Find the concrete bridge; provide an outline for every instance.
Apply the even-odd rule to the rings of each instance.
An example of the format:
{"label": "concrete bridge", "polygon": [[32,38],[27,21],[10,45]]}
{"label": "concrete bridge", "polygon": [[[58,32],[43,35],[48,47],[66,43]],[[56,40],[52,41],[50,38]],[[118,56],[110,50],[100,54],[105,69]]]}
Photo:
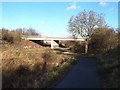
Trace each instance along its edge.
{"label": "concrete bridge", "polygon": [[71,38],[67,38],[53,37],[48,37],[42,38],[44,37],[40,37],[34,36],[36,37],[30,37],[26,38],[27,40],[36,41],[37,40],[38,41],[42,41],[47,44],[51,45],[51,48],[59,48],[59,42],[62,41],[78,41],[82,42],[86,41],[82,38],[73,39]]}

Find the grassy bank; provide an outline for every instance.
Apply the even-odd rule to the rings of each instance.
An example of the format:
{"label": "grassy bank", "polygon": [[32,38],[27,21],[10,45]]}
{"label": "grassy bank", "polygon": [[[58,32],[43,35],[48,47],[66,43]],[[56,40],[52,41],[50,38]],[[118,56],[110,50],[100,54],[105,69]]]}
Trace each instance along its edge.
{"label": "grassy bank", "polygon": [[71,57],[67,55],[61,54],[56,54],[56,52],[48,47],[31,48],[25,49],[19,46],[17,46],[10,44],[4,44],[2,47],[2,87],[5,88],[39,88],[50,87],[54,85],[57,81],[63,77],[63,75],[78,61],[73,57]]}
{"label": "grassy bank", "polygon": [[116,48],[111,50],[110,50],[102,55],[99,55],[98,58],[97,62],[98,66],[99,73],[100,73],[103,78],[103,88],[120,88],[120,76],[119,78],[120,74],[120,71],[119,73],[120,67],[120,57],[119,59],[120,55],[119,52],[120,48]]}

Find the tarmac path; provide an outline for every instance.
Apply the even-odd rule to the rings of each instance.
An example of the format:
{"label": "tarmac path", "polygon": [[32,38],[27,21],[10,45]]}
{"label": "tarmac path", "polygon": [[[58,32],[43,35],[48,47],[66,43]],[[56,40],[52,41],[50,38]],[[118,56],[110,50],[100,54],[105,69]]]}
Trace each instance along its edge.
{"label": "tarmac path", "polygon": [[79,60],[77,64],[74,66],[73,67],[63,79],[55,88],[101,88],[101,78],[97,72],[96,63],[95,59],[96,61],[96,59],[92,57],[79,57],[78,60]]}

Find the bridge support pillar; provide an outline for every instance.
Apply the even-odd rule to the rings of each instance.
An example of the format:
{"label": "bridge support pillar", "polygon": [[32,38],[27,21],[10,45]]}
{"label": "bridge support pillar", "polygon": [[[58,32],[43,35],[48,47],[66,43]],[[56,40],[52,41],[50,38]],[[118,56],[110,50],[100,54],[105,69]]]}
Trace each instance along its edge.
{"label": "bridge support pillar", "polygon": [[51,48],[59,48],[59,43],[58,43],[53,40],[51,40]]}

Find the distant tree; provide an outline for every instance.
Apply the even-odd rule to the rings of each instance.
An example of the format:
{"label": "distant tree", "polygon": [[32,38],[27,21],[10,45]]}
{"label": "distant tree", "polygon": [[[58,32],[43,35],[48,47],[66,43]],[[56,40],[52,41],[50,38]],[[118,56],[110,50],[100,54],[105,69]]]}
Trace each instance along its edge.
{"label": "distant tree", "polygon": [[22,34],[23,33],[23,29],[21,28],[17,28],[16,31],[17,33]]}
{"label": "distant tree", "polygon": [[88,11],[88,12],[84,10],[85,11],[80,12],[78,15],[74,16],[71,17],[68,23],[68,31],[72,33],[73,36],[78,37],[82,37],[85,41],[85,52],[86,54],[88,50],[88,46],[91,35],[93,34],[97,27],[98,28],[103,27],[105,25],[104,14],[100,13],[100,14],[95,13],[97,12],[92,11]]}
{"label": "distant tree", "polygon": [[25,28],[23,28],[22,34],[25,35],[26,35],[26,33],[27,29]]}
{"label": "distant tree", "polygon": [[1,30],[0,33],[1,34],[2,34],[0,38],[5,41],[12,43],[17,44],[22,41],[23,36],[24,37],[27,37],[29,35],[40,35],[40,34],[36,32],[36,30],[32,28],[28,28],[27,30],[27,28],[23,28],[22,30],[22,28],[18,28],[14,30],[12,30],[3,28],[1,29],[0,30]]}
{"label": "distant tree", "polygon": [[[31,28],[23,28],[22,30],[22,34],[25,35],[40,35],[40,33],[38,33],[35,29],[30,27]],[[21,31],[21,30],[20,29],[20,31]]]}
{"label": "distant tree", "polygon": [[27,34],[30,35],[39,35],[39,33],[37,33],[35,29],[31,28],[28,28],[27,30]]}

